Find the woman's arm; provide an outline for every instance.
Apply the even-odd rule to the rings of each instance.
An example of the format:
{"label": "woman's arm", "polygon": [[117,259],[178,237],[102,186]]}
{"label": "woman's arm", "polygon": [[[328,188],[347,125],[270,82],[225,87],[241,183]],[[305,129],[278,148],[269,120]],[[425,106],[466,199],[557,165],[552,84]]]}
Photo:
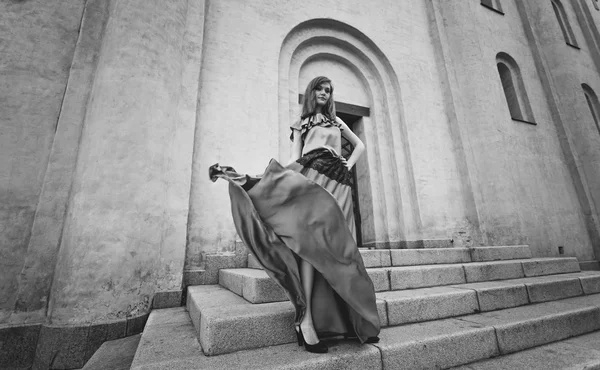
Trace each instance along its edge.
{"label": "woman's arm", "polygon": [[301,157],[301,155],[303,147],[303,142],[301,136],[301,131],[299,130],[294,129],[293,132],[293,141],[291,150],[290,159],[288,162],[288,165],[294,162]]}
{"label": "woman's arm", "polygon": [[341,124],[342,128],[342,135],[355,147],[350,157],[347,161],[346,166],[350,169],[355,165],[359,158],[365,150],[365,146],[361,140],[353,133],[345,123],[345,122],[338,117],[336,117],[336,121]]}

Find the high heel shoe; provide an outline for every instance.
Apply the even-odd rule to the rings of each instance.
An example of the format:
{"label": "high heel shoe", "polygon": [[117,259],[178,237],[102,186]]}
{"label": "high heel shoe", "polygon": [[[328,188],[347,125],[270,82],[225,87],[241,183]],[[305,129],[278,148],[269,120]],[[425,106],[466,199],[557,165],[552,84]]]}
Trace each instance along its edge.
{"label": "high heel shoe", "polygon": [[309,352],[316,353],[327,353],[328,351],[328,346],[322,342],[320,341],[317,343],[313,345],[306,343],[301,328],[297,325],[296,330],[296,331],[298,343],[299,347],[304,345],[306,350]]}

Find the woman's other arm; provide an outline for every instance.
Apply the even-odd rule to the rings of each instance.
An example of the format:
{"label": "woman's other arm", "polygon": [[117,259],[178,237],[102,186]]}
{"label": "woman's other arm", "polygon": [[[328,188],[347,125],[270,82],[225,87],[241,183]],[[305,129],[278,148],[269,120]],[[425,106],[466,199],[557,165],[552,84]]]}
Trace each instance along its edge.
{"label": "woman's other arm", "polygon": [[353,145],[354,149],[350,157],[346,162],[346,166],[350,169],[354,166],[364,151],[365,147],[364,143],[353,133],[345,123],[345,122],[338,117],[336,117],[336,121],[342,126],[342,135]]}
{"label": "woman's other arm", "polygon": [[290,159],[287,164],[289,165],[290,164],[294,162],[301,157],[302,150],[303,146],[303,142],[301,136],[301,131],[299,130],[294,129],[293,132],[293,141],[291,151]]}

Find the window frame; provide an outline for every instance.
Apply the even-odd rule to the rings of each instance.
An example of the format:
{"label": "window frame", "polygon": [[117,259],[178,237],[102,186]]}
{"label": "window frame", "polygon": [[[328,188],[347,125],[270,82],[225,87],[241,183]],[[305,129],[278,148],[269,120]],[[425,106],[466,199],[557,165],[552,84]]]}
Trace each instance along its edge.
{"label": "window frame", "polygon": [[600,102],[594,90],[587,84],[583,83],[581,85],[584,95],[597,130],[600,135]]}
{"label": "window frame", "polygon": [[560,28],[566,43],[568,45],[579,50],[580,50],[572,28],[569,19],[568,15],[562,3],[558,0],[551,0],[551,4]]}
{"label": "window frame", "polygon": [[[517,63],[511,56],[503,52],[499,52],[496,57],[496,68],[500,81],[507,106],[512,120],[533,125],[537,125],[530,103],[520,70]],[[510,82],[510,87],[505,83],[508,81]]]}
{"label": "window frame", "polygon": [[480,0],[480,4],[486,8],[498,13],[502,15],[504,15],[500,1],[501,0]]}

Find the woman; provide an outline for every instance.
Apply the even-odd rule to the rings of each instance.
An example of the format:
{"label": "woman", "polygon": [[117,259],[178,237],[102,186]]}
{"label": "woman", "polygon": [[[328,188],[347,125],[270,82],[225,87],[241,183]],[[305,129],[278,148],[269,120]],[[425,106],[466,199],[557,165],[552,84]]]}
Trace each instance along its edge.
{"label": "woman", "polygon": [[[269,275],[284,288],[296,310],[296,330],[299,345],[304,345],[309,352],[324,353],[328,351],[327,345],[319,341],[319,336],[343,335],[347,337],[356,337],[362,342],[377,342],[380,329],[373,285],[366,271],[354,238],[355,229],[351,202],[350,171],[364,150],[364,145],[342,120],[336,117],[332,83],[327,77],[317,77],[308,84],[304,97],[302,116],[291,126],[292,152],[289,164],[285,168],[272,159],[263,176],[258,178],[238,174],[230,167],[211,166],[209,173],[213,182],[219,177],[228,180],[234,220],[238,234]],[[342,134],[355,146],[354,152],[347,161],[341,155],[341,138]]]}

